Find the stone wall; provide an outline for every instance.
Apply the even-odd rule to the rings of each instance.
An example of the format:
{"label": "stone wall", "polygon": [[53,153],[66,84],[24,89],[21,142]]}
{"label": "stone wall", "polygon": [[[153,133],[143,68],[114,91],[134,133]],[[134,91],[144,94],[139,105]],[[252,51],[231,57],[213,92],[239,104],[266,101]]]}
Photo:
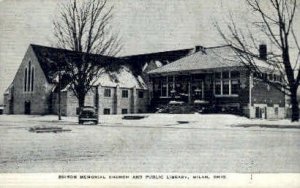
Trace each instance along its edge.
{"label": "stone wall", "polygon": [[[30,114],[48,114],[48,103],[47,99],[53,86],[49,84],[44,74],[30,45],[27,51],[18,70],[14,79],[12,83],[14,88],[12,93],[13,103],[13,114],[25,114],[25,100],[30,104]],[[34,66],[34,78],[33,91],[24,91],[24,85],[25,69],[28,65],[30,61],[33,68]]]}
{"label": "stone wall", "polygon": [[[110,113],[108,114],[120,114],[124,113],[126,108],[127,113],[146,113],[148,109],[149,102],[148,97],[149,95],[147,90],[131,88],[109,87],[104,87],[98,86],[99,102],[99,115],[103,115],[105,111]],[[76,116],[76,110],[78,107],[78,101],[71,90],[61,92],[61,112],[63,116]],[[95,97],[96,93],[94,89],[87,94],[85,101],[85,106],[95,106]],[[53,110],[54,114],[58,114],[58,101],[57,94],[55,94],[53,100],[53,104],[54,108]],[[128,93],[128,97],[126,98],[122,97],[122,91],[127,89]],[[105,89],[110,89],[110,96],[104,96]],[[139,92],[143,92],[143,98],[140,99]]]}

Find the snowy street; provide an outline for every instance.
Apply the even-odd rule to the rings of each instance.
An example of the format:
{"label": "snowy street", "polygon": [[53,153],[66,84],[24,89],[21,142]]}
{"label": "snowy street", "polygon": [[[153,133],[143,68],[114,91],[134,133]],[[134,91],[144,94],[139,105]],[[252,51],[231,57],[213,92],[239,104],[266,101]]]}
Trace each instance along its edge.
{"label": "snowy street", "polygon": [[[263,124],[267,125],[278,124],[282,126],[290,124],[288,120],[274,121],[252,120],[230,115],[207,115],[193,114],[185,115],[163,114],[148,114],[146,118],[138,120],[123,120],[121,115],[100,116],[100,122],[97,126],[93,125],[78,125],[76,117],[70,118],[63,117],[62,121],[58,121],[56,116],[0,115],[0,173],[13,172],[135,172],[196,173],[217,172],[232,173],[283,172],[287,173],[300,172],[299,158],[300,154],[300,128],[291,128],[239,127],[235,125]],[[57,126],[72,130],[70,132],[54,133],[37,133],[29,132],[29,127],[38,126]]]}

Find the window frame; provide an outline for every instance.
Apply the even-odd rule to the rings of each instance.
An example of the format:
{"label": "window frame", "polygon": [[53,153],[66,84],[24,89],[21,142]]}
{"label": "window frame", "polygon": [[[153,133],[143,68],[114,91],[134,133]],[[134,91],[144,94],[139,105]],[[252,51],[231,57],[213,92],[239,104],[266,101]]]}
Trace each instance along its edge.
{"label": "window frame", "polygon": [[[234,70],[234,71],[219,71],[214,73],[214,96],[217,97],[238,97],[239,95],[237,91],[237,93],[233,93],[232,90],[233,81],[237,81],[238,82],[237,84],[239,87],[240,81],[240,71],[238,71]],[[224,94],[224,89],[225,83],[228,88],[228,93],[227,91],[226,94]],[[232,72],[239,72],[233,78],[232,76]],[[220,93],[217,93],[217,86],[220,87]],[[225,72],[226,75],[228,73],[228,78],[227,76],[224,78],[223,76],[224,72]],[[216,75],[220,75],[221,76],[216,76]],[[226,92],[227,90],[225,90]]]}
{"label": "window frame", "polygon": [[[128,109],[126,108],[122,108],[121,110],[121,114],[128,114]],[[126,111],[126,113],[123,112]]]}
{"label": "window frame", "polygon": [[27,92],[27,88],[28,76],[28,71],[27,67],[25,67],[24,74],[24,92]]}
{"label": "window frame", "polygon": [[[111,97],[111,89],[109,88],[105,88],[104,91],[104,97],[109,98]],[[107,92],[108,92],[108,93],[107,94]]]}
{"label": "window frame", "polygon": [[[104,108],[103,111],[103,115],[110,115],[111,113],[111,112],[110,108]],[[108,110],[108,113],[105,112]]]}
{"label": "window frame", "polygon": [[129,98],[129,93],[128,89],[122,89],[122,98]]}
{"label": "window frame", "polygon": [[143,99],[144,97],[144,91],[138,91],[138,97],[139,99]]}

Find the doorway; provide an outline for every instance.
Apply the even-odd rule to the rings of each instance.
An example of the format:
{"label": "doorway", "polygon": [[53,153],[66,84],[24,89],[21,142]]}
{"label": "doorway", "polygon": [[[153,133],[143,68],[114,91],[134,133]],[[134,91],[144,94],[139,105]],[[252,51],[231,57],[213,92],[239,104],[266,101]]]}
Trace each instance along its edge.
{"label": "doorway", "polygon": [[25,101],[25,106],[24,104],[25,108],[25,114],[31,114],[31,102],[29,101]]}
{"label": "doorway", "polygon": [[261,118],[261,112],[259,107],[255,107],[255,117],[257,118]]}
{"label": "doorway", "polygon": [[255,107],[255,118],[262,119],[267,119],[267,107],[262,108],[258,107]]}

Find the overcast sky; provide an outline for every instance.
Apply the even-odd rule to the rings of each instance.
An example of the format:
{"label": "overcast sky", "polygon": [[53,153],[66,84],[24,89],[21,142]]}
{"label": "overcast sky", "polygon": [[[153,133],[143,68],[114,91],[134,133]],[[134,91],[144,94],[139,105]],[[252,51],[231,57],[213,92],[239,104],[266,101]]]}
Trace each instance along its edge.
{"label": "overcast sky", "polygon": [[[216,20],[221,23],[228,15],[229,9],[240,17],[245,16],[247,12],[243,1],[239,0],[153,0],[109,0],[109,2],[114,4],[114,18],[112,24],[115,30],[119,31],[122,37],[123,50],[120,55],[138,54],[186,48],[190,48],[196,45],[211,46],[219,45],[223,44],[214,28],[212,23]],[[59,0],[0,0],[0,105],[3,100],[2,94],[12,81],[26,51],[30,43],[45,45],[50,45],[53,40],[52,20],[57,14]]]}

